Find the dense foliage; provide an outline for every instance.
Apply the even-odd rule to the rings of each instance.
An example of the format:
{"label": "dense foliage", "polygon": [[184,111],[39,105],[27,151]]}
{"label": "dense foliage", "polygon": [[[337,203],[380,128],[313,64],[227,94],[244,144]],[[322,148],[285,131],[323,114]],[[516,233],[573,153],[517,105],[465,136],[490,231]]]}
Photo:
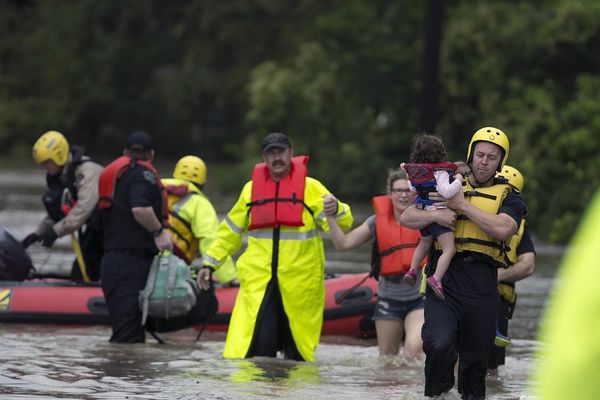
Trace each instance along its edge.
{"label": "dense foliage", "polygon": [[[411,136],[420,130],[419,111],[426,6],[436,2],[376,0],[305,0],[285,1],[249,0],[125,1],[109,0],[13,1],[0,2],[0,150],[7,154],[26,154],[34,140],[44,131],[58,128],[73,142],[86,144],[89,153],[105,162],[119,152],[127,133],[140,127],[155,136],[161,158],[173,158],[195,152],[213,165],[233,165],[237,168],[211,168],[223,192],[236,192],[258,156],[260,138],[271,130],[287,132],[297,152],[311,155],[310,171],[343,199],[365,199],[382,190],[387,169],[408,158]],[[514,2],[465,0],[446,3],[441,42],[439,116],[436,133],[442,136],[453,160],[464,159],[470,135],[482,125],[501,127],[511,138],[510,164],[522,170],[527,178],[524,194],[531,212],[530,225],[539,238],[561,243],[568,239],[600,179],[595,172],[600,166],[600,83],[600,4],[592,0],[534,0]]]}

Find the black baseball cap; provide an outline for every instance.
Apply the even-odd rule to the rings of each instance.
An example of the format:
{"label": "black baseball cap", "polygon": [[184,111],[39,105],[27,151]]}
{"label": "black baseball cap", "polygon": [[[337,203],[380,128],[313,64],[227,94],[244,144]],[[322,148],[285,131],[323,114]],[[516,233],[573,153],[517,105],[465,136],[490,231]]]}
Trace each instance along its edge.
{"label": "black baseball cap", "polygon": [[143,131],[139,130],[140,131],[135,131],[129,135],[126,148],[129,150],[135,150],[148,151],[154,149],[152,139],[149,134]]}
{"label": "black baseball cap", "polygon": [[262,141],[262,152],[263,152],[273,147],[280,148],[292,148],[291,144],[289,140],[285,134],[277,132],[273,132],[268,134]]}

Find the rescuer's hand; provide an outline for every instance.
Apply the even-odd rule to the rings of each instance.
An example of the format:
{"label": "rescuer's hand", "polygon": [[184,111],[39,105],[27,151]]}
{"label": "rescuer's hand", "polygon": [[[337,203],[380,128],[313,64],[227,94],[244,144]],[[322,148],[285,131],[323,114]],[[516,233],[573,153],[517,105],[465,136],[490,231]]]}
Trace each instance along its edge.
{"label": "rescuer's hand", "polygon": [[52,229],[51,227],[46,230],[40,235],[40,240],[42,241],[42,245],[45,247],[50,248],[56,240],[57,239],[57,235],[53,228]]}
{"label": "rescuer's hand", "polygon": [[35,232],[27,235],[22,241],[23,246],[26,248],[33,244],[34,243],[38,242],[41,240],[40,236],[36,233]]}
{"label": "rescuer's hand", "polygon": [[197,278],[197,282],[200,288],[204,290],[208,290],[210,287],[210,282],[212,277],[211,277],[213,269],[211,267],[207,266],[203,266],[198,272]]}
{"label": "rescuer's hand", "polygon": [[332,194],[322,195],[323,203],[323,210],[325,215],[328,216],[332,216],[336,214],[338,210],[338,201],[336,197]]}

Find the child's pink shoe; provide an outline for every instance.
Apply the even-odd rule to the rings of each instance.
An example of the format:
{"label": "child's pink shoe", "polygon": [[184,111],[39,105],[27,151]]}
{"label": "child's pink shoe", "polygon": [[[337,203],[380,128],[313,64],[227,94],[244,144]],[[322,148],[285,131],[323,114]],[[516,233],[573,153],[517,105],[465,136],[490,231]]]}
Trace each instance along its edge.
{"label": "child's pink shoe", "polygon": [[404,282],[410,286],[414,286],[416,282],[416,273],[414,270],[410,269],[404,276]]}
{"label": "child's pink shoe", "polygon": [[438,298],[443,300],[445,299],[444,295],[444,291],[442,286],[436,279],[433,275],[429,277],[426,279],[427,283],[434,293]]}

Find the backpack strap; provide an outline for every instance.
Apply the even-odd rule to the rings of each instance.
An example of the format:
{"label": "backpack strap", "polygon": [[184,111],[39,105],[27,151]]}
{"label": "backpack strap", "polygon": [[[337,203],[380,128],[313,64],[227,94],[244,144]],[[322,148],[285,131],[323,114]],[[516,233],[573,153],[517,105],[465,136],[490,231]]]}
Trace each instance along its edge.
{"label": "backpack strap", "polygon": [[171,302],[175,288],[176,282],[177,269],[175,263],[176,259],[172,257],[167,257],[167,263],[166,267],[168,270],[168,274],[166,290],[166,311],[165,316],[168,320],[169,314]]}

